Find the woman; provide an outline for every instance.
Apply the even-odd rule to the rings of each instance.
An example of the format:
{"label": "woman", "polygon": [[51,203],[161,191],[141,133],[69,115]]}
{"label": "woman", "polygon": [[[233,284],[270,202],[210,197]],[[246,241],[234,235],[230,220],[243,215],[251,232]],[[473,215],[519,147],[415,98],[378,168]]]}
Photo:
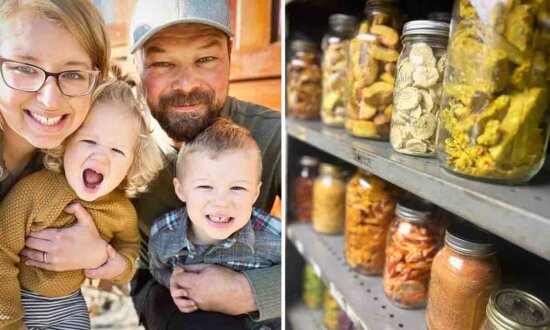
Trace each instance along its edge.
{"label": "woman", "polygon": [[[18,179],[43,167],[39,149],[56,147],[82,124],[89,110],[92,90],[108,75],[110,47],[104,21],[89,0],[0,0],[0,112],[1,116],[0,149],[0,198],[4,197]],[[89,218],[81,219],[82,207],[76,204],[66,208],[67,212],[74,214],[79,221],[67,234],[72,240],[96,242],[97,248],[91,253],[86,253],[86,258],[72,258],[49,270],[90,269],[103,265],[108,258],[105,241],[98,239],[97,230],[93,236],[89,232],[78,228],[93,222]],[[27,249],[23,255],[43,258],[47,256],[42,251]],[[38,248],[42,239],[38,237],[31,237],[29,246]]]}

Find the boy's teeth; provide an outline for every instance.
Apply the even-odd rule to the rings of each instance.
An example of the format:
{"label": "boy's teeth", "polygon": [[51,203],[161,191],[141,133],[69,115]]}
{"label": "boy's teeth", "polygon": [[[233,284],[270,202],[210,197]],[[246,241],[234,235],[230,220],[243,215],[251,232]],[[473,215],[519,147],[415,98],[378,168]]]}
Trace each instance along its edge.
{"label": "boy's teeth", "polygon": [[56,124],[61,120],[62,116],[52,117],[48,118],[43,116],[41,116],[32,112],[30,112],[31,116],[36,120],[42,124],[48,126],[52,126]]}
{"label": "boy's teeth", "polygon": [[216,222],[228,222],[230,218],[228,217],[211,216],[209,217],[211,221]]}

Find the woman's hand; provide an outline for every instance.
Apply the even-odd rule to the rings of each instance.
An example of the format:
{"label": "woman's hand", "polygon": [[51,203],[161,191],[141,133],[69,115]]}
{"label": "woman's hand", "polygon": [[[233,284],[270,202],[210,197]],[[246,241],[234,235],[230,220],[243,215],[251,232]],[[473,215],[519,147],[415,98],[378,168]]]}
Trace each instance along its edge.
{"label": "woman's hand", "polygon": [[108,259],[107,250],[108,243],[103,240],[100,236],[93,220],[88,212],[78,203],[68,205],[64,211],[73,215],[77,218],[77,223],[71,227],[60,229],[47,229],[37,232],[31,232],[26,241],[26,247],[21,253],[28,258],[26,265],[53,271],[64,271],[84,269],[93,269],[105,264]]}
{"label": "woman's hand", "polygon": [[87,269],[84,273],[86,277],[91,278],[110,280],[115,279],[126,271],[128,264],[125,258],[121,255],[110,245],[108,245],[107,248],[108,259],[106,263],[98,268],[92,269]]}

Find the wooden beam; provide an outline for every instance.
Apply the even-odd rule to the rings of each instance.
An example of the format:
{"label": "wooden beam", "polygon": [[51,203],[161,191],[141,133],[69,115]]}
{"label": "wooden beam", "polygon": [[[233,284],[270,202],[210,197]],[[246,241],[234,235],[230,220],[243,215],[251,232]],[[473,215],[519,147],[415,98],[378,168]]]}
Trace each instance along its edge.
{"label": "wooden beam", "polygon": [[237,3],[236,24],[235,25],[236,29],[235,33],[237,36],[235,47],[236,50],[246,50],[262,48],[270,44],[271,30],[271,14],[272,0],[238,0]]}
{"label": "wooden beam", "polygon": [[231,81],[240,80],[246,80],[262,78],[272,78],[281,76],[281,42],[279,41],[260,49],[254,50],[241,50],[232,52],[230,79]]}

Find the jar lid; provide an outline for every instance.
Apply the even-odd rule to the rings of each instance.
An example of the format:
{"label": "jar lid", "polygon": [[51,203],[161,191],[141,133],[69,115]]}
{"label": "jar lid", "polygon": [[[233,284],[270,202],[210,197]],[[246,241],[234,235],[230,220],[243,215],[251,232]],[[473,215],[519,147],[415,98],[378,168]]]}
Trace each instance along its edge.
{"label": "jar lid", "polygon": [[487,256],[496,253],[496,245],[495,245],[491,235],[487,232],[470,223],[465,221],[461,221],[450,225],[447,229],[444,241],[447,246],[459,253],[475,256]]}
{"label": "jar lid", "polygon": [[309,51],[314,52],[318,50],[318,48],[317,44],[311,41],[305,40],[293,40],[291,43],[290,47],[292,51]]}
{"label": "jar lid", "polygon": [[314,166],[318,166],[319,162],[317,159],[317,158],[309,156],[302,156],[299,161],[300,165],[305,166],[313,167]]}
{"label": "jar lid", "polygon": [[446,37],[450,36],[449,35],[450,24],[444,22],[427,20],[416,20],[407,22],[404,26],[402,35],[403,37],[411,35],[433,35]]}
{"label": "jar lid", "polygon": [[354,16],[347,15],[343,14],[333,14],[329,16],[329,25],[332,26],[338,26],[343,25],[351,27],[354,27],[356,23],[356,20]]}
{"label": "jar lid", "polygon": [[415,198],[401,201],[397,203],[395,214],[399,216],[406,219],[413,221],[434,221],[438,219],[434,215],[437,209],[436,205],[431,203],[426,200],[419,198]]}
{"label": "jar lid", "polygon": [[514,289],[503,289],[492,295],[487,306],[487,319],[490,323],[495,325],[498,329],[509,330],[546,330],[550,329],[550,309],[544,302],[532,295],[522,291]]}
{"label": "jar lid", "polygon": [[338,166],[333,164],[325,163],[321,163],[320,168],[320,170],[321,174],[334,175],[340,176],[341,174],[341,168]]}

